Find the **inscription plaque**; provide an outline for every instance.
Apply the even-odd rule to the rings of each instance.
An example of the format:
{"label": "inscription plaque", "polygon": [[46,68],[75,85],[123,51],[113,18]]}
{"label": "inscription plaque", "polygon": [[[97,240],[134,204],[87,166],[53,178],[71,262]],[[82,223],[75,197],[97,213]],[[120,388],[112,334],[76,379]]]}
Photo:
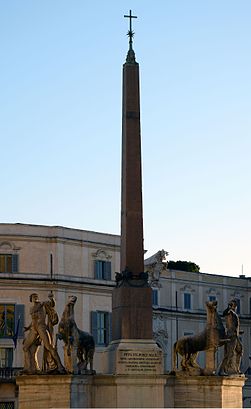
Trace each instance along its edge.
{"label": "inscription plaque", "polygon": [[133,350],[120,350],[117,358],[118,358],[117,362],[119,370],[120,373],[129,374],[156,374],[161,373],[162,365],[162,352],[155,350],[145,350],[141,351]]}

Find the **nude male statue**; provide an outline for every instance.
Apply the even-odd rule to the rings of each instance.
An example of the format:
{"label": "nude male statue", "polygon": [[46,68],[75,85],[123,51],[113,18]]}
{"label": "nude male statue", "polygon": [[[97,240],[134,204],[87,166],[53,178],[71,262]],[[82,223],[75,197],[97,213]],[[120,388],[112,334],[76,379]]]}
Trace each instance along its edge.
{"label": "nude male statue", "polygon": [[219,375],[227,375],[236,373],[240,373],[241,358],[243,354],[243,347],[239,337],[240,327],[239,318],[237,314],[237,302],[233,299],[228,303],[228,307],[224,310],[223,315],[225,317],[226,325],[226,336],[230,341],[224,345],[224,357],[219,370]]}
{"label": "nude male statue", "polygon": [[34,293],[30,295],[30,300],[33,304],[30,310],[31,317],[32,321],[30,325],[25,330],[29,332],[23,342],[24,358],[24,372],[33,373],[40,369],[39,368],[36,359],[36,354],[38,346],[42,343],[45,349],[54,361],[56,365],[57,371],[60,373],[65,373],[65,370],[61,362],[57,351],[54,347],[46,321],[47,310],[48,311],[50,307],[54,307],[55,304],[50,297],[48,301],[39,302],[38,294]]}
{"label": "nude male statue", "polygon": [[[53,335],[54,331],[54,327],[57,323],[58,325],[59,318],[58,320],[58,315],[54,307],[55,307],[55,302],[52,290],[48,295],[49,301],[45,302],[45,307],[47,318],[46,326],[50,336],[51,343],[54,345],[54,339]],[[44,347],[43,355],[42,370],[44,372],[49,372],[54,371],[57,367],[57,365],[53,358],[48,350]]]}

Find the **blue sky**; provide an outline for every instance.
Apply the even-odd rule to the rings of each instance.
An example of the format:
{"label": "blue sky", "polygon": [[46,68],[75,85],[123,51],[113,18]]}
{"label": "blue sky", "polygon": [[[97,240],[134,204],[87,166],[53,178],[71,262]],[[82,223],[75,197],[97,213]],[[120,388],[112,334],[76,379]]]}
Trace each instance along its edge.
{"label": "blue sky", "polygon": [[251,98],[251,2],[247,0],[159,0],[155,1],[141,0],[122,1],[84,0],[12,0],[0,2],[0,120],[1,152],[1,213],[0,222],[57,225],[120,234],[121,85],[121,69],[126,57],[128,21],[122,17],[131,9],[139,18],[132,23],[135,34],[134,47],[141,74],[141,102],[145,246],[149,256],[163,247],[172,260],[191,260],[200,265],[202,272],[239,276],[243,270],[246,275],[251,276],[251,189],[250,185],[251,167]]}

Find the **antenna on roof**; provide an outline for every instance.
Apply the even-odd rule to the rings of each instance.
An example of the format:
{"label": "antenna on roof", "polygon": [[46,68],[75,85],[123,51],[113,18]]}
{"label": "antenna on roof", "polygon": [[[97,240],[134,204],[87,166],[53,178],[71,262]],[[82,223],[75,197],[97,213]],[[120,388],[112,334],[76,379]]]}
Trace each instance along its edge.
{"label": "antenna on roof", "polygon": [[243,272],[244,270],[243,265],[242,263],[241,271],[241,275],[238,277],[243,278],[245,278],[245,276]]}

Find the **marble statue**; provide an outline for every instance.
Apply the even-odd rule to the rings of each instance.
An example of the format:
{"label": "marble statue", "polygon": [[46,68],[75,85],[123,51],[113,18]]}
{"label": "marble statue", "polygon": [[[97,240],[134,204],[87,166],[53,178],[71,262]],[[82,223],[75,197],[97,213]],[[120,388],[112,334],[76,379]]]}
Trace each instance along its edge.
{"label": "marble statue", "polygon": [[[47,321],[46,323],[50,338],[54,343],[54,326],[58,324],[59,318],[58,320],[58,315],[54,307],[55,307],[55,302],[54,297],[52,291],[48,294],[48,297],[50,301],[50,302],[45,303]],[[43,353],[42,370],[44,372],[49,372],[55,370],[57,367],[56,363],[51,355],[51,353],[44,347]]]}
{"label": "marble statue", "polygon": [[173,370],[175,373],[177,354],[180,354],[182,358],[181,363],[181,370],[187,375],[199,375],[206,374],[206,371],[199,367],[196,361],[199,351],[206,351],[210,349],[214,351],[220,346],[227,342],[224,325],[217,311],[217,301],[209,301],[205,303],[207,314],[207,323],[205,329],[200,333],[193,336],[188,336],[180,338],[174,345],[173,350]]}
{"label": "marble statue", "polygon": [[167,269],[167,263],[166,258],[168,255],[168,251],[167,253],[164,249],[160,250],[152,256],[144,260],[145,271],[146,270],[147,270],[149,277],[149,283],[151,287],[156,287],[160,288],[161,286],[159,281],[161,273],[165,270]]}
{"label": "marble statue", "polygon": [[[93,369],[93,359],[94,355],[95,345],[94,339],[92,335],[79,329],[76,324],[74,317],[74,309],[77,297],[73,295],[68,297],[68,301],[66,305],[60,321],[58,327],[58,332],[56,336],[56,340],[60,339],[64,341],[64,362],[67,372],[76,374],[87,373],[96,373]],[[89,363],[89,371],[87,367]]]}
{"label": "marble statue", "polygon": [[241,374],[240,370],[241,358],[243,354],[243,347],[239,337],[240,331],[240,325],[239,318],[237,314],[237,302],[233,299],[228,303],[228,307],[224,310],[223,315],[225,317],[226,325],[226,330],[227,338],[229,338],[229,342],[225,344],[224,349],[224,356],[221,364],[219,370],[219,375],[224,375]]}
{"label": "marble statue", "polygon": [[46,374],[48,372],[65,373],[65,370],[62,364],[56,349],[53,344],[52,333],[49,325],[49,321],[51,326],[55,325],[56,319],[56,313],[54,309],[55,303],[52,293],[49,293],[48,300],[44,301],[39,301],[38,294],[34,293],[30,295],[30,301],[32,305],[30,309],[31,321],[30,325],[25,328],[26,336],[23,342],[24,360],[24,366],[23,373],[33,374],[41,372],[37,357],[37,353],[41,344],[44,348],[44,359],[43,370]]}

